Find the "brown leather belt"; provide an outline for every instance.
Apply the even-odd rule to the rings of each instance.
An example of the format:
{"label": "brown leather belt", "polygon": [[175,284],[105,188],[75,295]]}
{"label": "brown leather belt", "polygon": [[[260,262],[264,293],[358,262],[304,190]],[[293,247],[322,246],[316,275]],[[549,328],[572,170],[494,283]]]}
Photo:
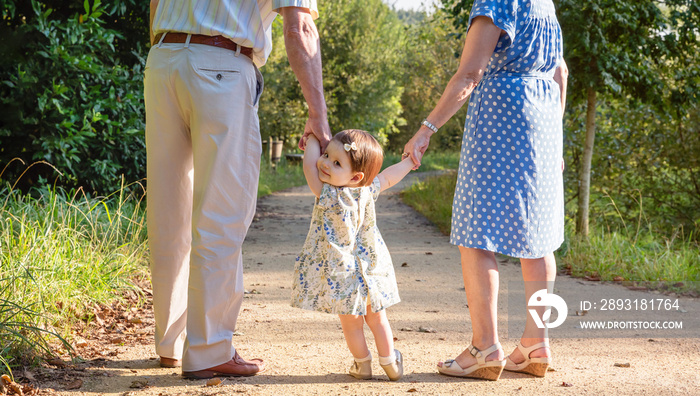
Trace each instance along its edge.
{"label": "brown leather belt", "polygon": [[[245,55],[252,59],[253,48],[240,46],[229,39],[220,35],[214,36],[210,36],[198,34],[192,34],[191,36],[190,43],[208,45],[223,48],[235,51],[240,47],[240,53]],[[183,33],[167,32],[165,38],[163,39],[163,43],[185,43],[188,35],[187,33]],[[158,43],[163,33],[160,33],[155,36],[155,43]]]}

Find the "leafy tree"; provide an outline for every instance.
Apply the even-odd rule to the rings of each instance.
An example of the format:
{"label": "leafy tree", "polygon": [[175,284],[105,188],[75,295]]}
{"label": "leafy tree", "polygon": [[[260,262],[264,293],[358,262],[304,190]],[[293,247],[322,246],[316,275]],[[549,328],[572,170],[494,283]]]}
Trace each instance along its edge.
{"label": "leafy tree", "polygon": [[[85,1],[83,13],[77,13],[66,19],[53,18],[53,10],[37,0],[32,0],[33,16],[24,23],[16,24],[13,34],[23,38],[23,45],[13,63],[5,62],[0,67],[0,101],[3,105],[0,111],[0,163],[6,164],[18,157],[26,164],[41,160],[51,164],[64,174],[63,184],[74,186],[86,186],[92,191],[107,192],[114,188],[122,174],[129,180],[137,180],[145,174],[145,148],[143,134],[142,67],[144,60],[134,53],[135,65],[123,65],[116,56],[115,42],[121,35],[114,30],[106,28],[100,18],[106,15],[98,0],[91,5]],[[48,167],[34,167],[21,179],[28,185],[52,176],[53,170]],[[24,169],[14,166],[6,169],[2,177],[8,180],[16,180]]]}
{"label": "leafy tree", "polygon": [[[400,152],[406,143],[418,129],[423,118],[427,116],[434,107],[442,94],[449,80],[458,68],[460,55],[464,42],[463,36],[453,25],[449,15],[440,9],[430,15],[426,15],[421,23],[412,25],[406,28],[406,39],[404,48],[402,48],[403,58],[401,82],[404,88],[401,103],[406,124],[399,127],[399,133],[393,136],[390,142],[390,149]],[[431,139],[431,150],[448,149],[452,150],[459,149],[463,133],[466,110],[465,106],[441,128],[439,133]]]}
{"label": "leafy tree", "polygon": [[[321,39],[323,62],[324,85],[331,129],[335,132],[343,129],[356,128],[368,130],[383,143],[402,124],[400,100],[402,89],[397,79],[401,56],[400,50],[404,37],[403,26],[395,14],[380,0],[340,0],[320,4],[320,18],[316,21]],[[262,137],[273,136],[284,137],[294,144],[303,131],[307,113],[300,89],[286,59],[280,20],[273,25],[273,51],[262,71],[265,78],[265,92],[261,99],[260,112]]]}
{"label": "leafy tree", "polygon": [[[578,233],[588,235],[590,180],[594,141],[596,134],[596,117],[600,109],[599,96],[621,99],[632,98],[634,104],[646,104],[658,111],[670,111],[678,121],[692,104],[697,102],[698,86],[697,52],[700,23],[700,5],[692,0],[587,0],[583,2],[576,0],[555,0],[564,37],[565,58],[571,72],[569,81],[570,107],[569,114],[585,119],[584,126],[586,133],[580,155],[574,155],[578,165],[577,217],[576,226]],[[450,12],[456,26],[466,26],[472,0],[442,0],[443,7]],[[585,111],[570,110],[580,108],[579,103],[585,103]],[[580,124],[577,118],[566,125],[573,126]]]}
{"label": "leafy tree", "polygon": [[675,78],[683,82],[673,89],[670,97],[666,91],[668,87],[659,76],[669,63],[681,66],[698,44],[697,34],[698,30],[697,17],[682,18],[685,13],[700,13],[700,7],[696,2],[688,0],[674,0],[662,2],[655,0],[620,1],[616,0],[589,0],[583,3],[572,0],[558,0],[557,2],[560,23],[564,32],[565,55],[571,71],[570,91],[574,97],[584,95],[587,104],[585,129],[586,135],[580,162],[577,217],[576,228],[581,235],[588,236],[590,180],[594,141],[596,134],[596,121],[599,94],[607,94],[619,97],[630,96],[639,102],[651,104],[657,109],[687,108],[696,94],[693,80],[680,69]]}

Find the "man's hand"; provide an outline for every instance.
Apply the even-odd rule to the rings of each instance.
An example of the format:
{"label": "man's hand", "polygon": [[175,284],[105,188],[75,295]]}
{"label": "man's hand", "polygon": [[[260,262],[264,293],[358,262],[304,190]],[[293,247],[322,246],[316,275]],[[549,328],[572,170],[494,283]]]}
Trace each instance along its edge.
{"label": "man's hand", "polygon": [[332,137],[328,123],[326,118],[313,120],[312,118],[308,118],[306,123],[304,133],[302,137],[299,141],[299,148],[304,151],[306,142],[308,136],[311,135],[315,136],[318,140],[321,147],[321,151],[324,152],[327,145]]}

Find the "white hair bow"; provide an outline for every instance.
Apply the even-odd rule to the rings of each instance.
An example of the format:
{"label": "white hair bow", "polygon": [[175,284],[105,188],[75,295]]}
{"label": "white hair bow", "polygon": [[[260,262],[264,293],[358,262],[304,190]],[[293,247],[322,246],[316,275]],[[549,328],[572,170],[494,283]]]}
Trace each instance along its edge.
{"label": "white hair bow", "polygon": [[352,149],[353,150],[357,150],[357,147],[355,142],[353,142],[350,144],[345,143],[344,146],[345,151],[348,152]]}

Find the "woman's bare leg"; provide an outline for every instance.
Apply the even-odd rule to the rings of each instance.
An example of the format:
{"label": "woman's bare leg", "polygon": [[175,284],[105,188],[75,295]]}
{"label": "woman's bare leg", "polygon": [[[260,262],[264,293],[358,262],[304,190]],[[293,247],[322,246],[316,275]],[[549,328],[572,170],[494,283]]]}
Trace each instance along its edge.
{"label": "woman's bare leg", "polygon": [[[530,296],[537,291],[546,288],[551,294],[556,274],[556,262],[553,253],[542,258],[534,259],[521,259],[522,274],[525,287],[525,292],[526,302],[529,301]],[[542,329],[538,328],[531,316],[526,313],[526,324],[525,329],[521,338],[521,342],[524,347],[528,347],[538,343],[548,341],[547,329]],[[551,357],[551,352],[549,348],[539,348],[531,353],[529,357]],[[510,356],[511,360],[516,364],[524,361],[525,359],[517,348]]]}
{"label": "woman's bare leg", "polygon": [[[486,349],[498,342],[497,325],[497,301],[499,285],[499,275],[494,253],[485,250],[460,247],[462,271],[472,325],[472,345],[480,350]],[[462,368],[466,368],[476,363],[476,359],[466,349],[454,359]],[[487,360],[502,360],[504,356],[503,351],[500,349],[488,355]]]}

